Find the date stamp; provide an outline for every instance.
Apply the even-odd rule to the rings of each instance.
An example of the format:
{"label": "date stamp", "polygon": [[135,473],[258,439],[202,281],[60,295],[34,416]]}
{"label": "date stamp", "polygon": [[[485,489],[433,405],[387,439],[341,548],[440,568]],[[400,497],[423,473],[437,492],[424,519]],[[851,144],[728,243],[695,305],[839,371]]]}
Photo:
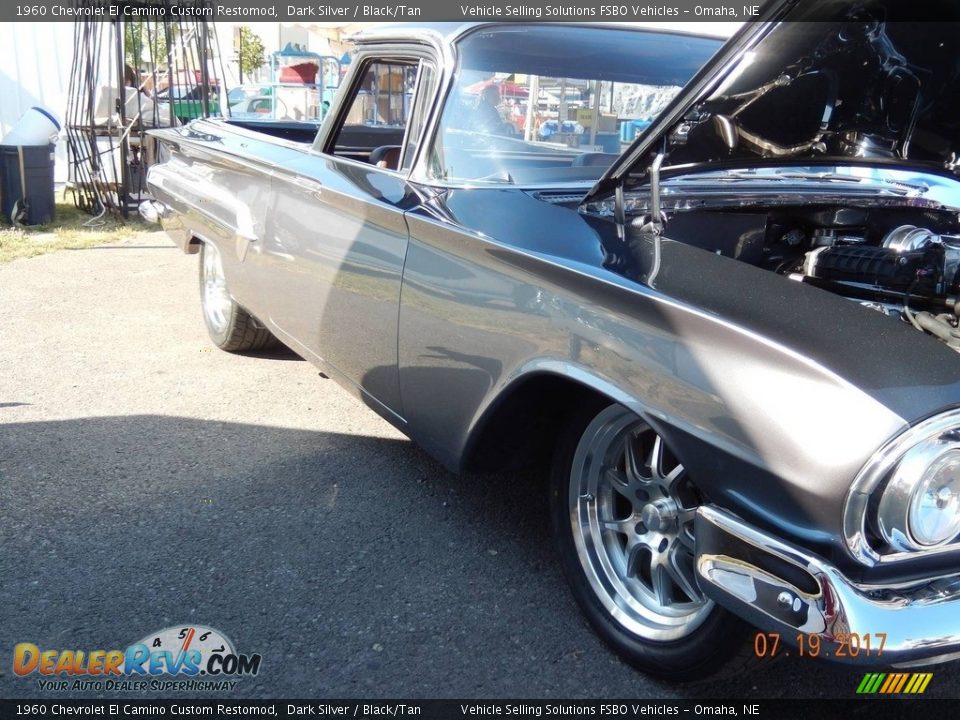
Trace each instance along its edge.
{"label": "date stamp", "polygon": [[877,658],[882,657],[888,634],[883,632],[863,633],[839,633],[829,641],[817,634],[798,633],[791,638],[791,647],[787,649],[781,641],[782,637],[780,633],[772,632],[757,632],[754,637],[754,651],[757,658],[773,658],[782,653],[787,656],[793,654],[808,658],[828,657],[841,658]]}

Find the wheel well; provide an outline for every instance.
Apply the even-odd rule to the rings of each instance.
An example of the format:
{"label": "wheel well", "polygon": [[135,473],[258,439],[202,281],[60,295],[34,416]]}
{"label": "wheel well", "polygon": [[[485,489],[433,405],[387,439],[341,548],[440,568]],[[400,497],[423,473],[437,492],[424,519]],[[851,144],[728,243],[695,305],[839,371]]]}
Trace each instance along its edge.
{"label": "wheel well", "polygon": [[595,405],[598,410],[614,401],[590,387],[565,377],[548,374],[538,374],[505,391],[486,412],[469,438],[463,464],[463,470],[481,472],[513,470],[549,463],[557,437],[571,413],[587,404]]}
{"label": "wheel well", "polygon": [[185,252],[188,254],[195,254],[200,251],[203,240],[194,235],[191,235],[188,242]]}

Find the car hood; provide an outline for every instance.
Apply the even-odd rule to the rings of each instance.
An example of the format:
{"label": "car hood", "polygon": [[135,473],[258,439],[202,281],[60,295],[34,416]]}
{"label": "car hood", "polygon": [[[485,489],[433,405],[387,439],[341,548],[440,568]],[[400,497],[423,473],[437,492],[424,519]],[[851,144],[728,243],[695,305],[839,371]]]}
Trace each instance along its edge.
{"label": "car hood", "polygon": [[[960,174],[960,55],[954,42],[960,31],[960,5],[953,0],[929,0],[918,12],[916,0],[774,0],[763,7],[758,22],[748,23],[704,66],[663,114],[618,158],[582,201],[588,204],[611,196],[618,185],[631,186],[643,183],[656,156],[662,154],[661,176],[732,167],[838,165],[885,165],[954,177]],[[904,22],[904,18],[915,20],[920,11],[939,22]]]}

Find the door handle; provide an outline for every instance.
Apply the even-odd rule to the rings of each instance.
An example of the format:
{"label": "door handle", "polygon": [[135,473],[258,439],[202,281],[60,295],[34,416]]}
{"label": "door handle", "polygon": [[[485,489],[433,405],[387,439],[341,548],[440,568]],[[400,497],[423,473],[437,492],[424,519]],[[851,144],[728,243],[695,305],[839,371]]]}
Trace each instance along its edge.
{"label": "door handle", "polygon": [[296,176],[294,179],[294,183],[299,187],[318,196],[321,194],[323,187],[322,183],[311,178],[300,176]]}

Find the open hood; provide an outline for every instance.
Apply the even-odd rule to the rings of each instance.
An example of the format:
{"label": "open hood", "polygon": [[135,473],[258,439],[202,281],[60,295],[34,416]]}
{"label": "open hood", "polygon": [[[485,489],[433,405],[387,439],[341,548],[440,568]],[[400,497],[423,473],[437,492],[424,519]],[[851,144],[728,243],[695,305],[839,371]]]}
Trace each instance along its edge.
{"label": "open hood", "polygon": [[[644,183],[658,155],[661,177],[729,167],[846,165],[853,164],[885,165],[955,177],[960,173],[960,52],[956,45],[960,32],[960,4],[954,0],[775,0],[765,6],[759,22],[748,23],[709,61],[658,119],[615,161],[582,202],[603,201],[620,185],[626,189]],[[916,22],[924,17],[937,22]]]}

